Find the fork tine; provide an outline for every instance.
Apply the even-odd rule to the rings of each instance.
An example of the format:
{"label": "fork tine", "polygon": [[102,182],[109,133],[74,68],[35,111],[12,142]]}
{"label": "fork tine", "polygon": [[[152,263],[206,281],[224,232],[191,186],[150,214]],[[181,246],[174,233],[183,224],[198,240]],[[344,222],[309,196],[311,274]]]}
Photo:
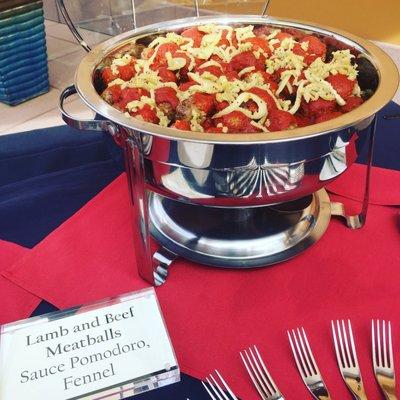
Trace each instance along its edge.
{"label": "fork tine", "polygon": [[320,374],[320,372],[317,364],[310,346],[309,343],[308,339],[305,332],[304,328],[302,328],[302,330],[303,334],[307,349],[310,356],[313,367],[316,374]]}
{"label": "fork tine", "polygon": [[340,350],[340,352],[343,363],[344,368],[348,368],[350,366],[346,357],[346,354],[344,346],[344,342],[342,338],[342,334],[341,330],[340,323],[339,321],[336,321],[336,324],[339,342],[341,352]]}
{"label": "fork tine", "polygon": [[304,328],[297,328],[297,333],[293,329],[290,333],[288,330],[288,335],[294,358],[298,369],[304,383],[309,391],[315,399],[330,399],[330,396],[316,363],[306,334]]}
{"label": "fork tine", "polygon": [[346,353],[347,358],[349,367],[354,367],[354,361],[353,363],[352,353],[350,349],[348,338],[348,332],[347,334],[345,323],[343,319],[341,322],[342,329],[342,333],[345,345]]}
{"label": "fork tine", "polygon": [[350,341],[352,353],[353,360],[354,362],[353,366],[356,367],[360,366],[359,365],[358,362],[357,353],[355,347],[355,342],[354,338],[353,333],[351,322],[352,321],[348,320],[348,328],[350,337]]}
{"label": "fork tine", "polygon": [[[311,364],[309,356],[305,347],[302,335],[299,329],[300,328],[297,328],[297,332],[301,348],[304,355],[304,357],[306,361],[308,369],[309,370],[311,375],[312,375],[315,373],[316,373],[313,369],[313,368]],[[303,330],[303,334],[305,337],[304,328]]]}
{"label": "fork tine", "polygon": [[309,363],[309,361],[307,353],[304,348],[304,344],[299,329],[297,329],[297,334],[296,331],[292,330],[293,343],[294,343],[293,347],[297,357],[299,364],[298,362],[298,367],[302,373],[304,379],[305,378],[306,378],[313,375],[314,373]]}
{"label": "fork tine", "polygon": [[[304,344],[304,340],[299,328],[297,328],[297,340],[298,340],[300,344],[300,348],[299,350],[301,355],[303,355],[303,360],[304,358],[303,365],[305,362],[304,368],[307,368],[307,370],[309,373],[309,375],[314,375],[314,371],[311,364],[308,353],[307,352]],[[302,327],[303,331],[305,330]]]}
{"label": "fork tine", "polygon": [[[211,382],[209,378],[206,378],[206,382],[207,382],[211,390],[217,398],[217,400],[224,400],[221,396],[218,390]],[[210,377],[212,377],[211,374]]]}
{"label": "fork tine", "polygon": [[212,374],[210,374],[210,377],[214,384],[214,389],[217,388],[219,392],[219,393],[222,397],[221,400],[222,400],[222,398],[226,400],[230,400],[229,399],[221,387],[216,380]]}
{"label": "fork tine", "polygon": [[[213,400],[222,400],[218,395],[219,399],[216,399],[209,389],[206,384],[203,381],[201,382],[207,392],[211,398]],[[209,384],[211,388],[212,386],[209,382],[207,378],[207,381]]]}
{"label": "fork tine", "polygon": [[384,362],[384,366],[387,367],[388,367],[387,352],[386,332],[386,327],[385,320],[383,320],[382,323],[383,342],[383,348]]}
{"label": "fork tine", "polygon": [[[221,375],[218,370],[215,370],[216,373],[223,384],[225,388],[232,397],[233,400],[237,400],[236,396],[234,394],[224,379]],[[226,396],[227,400],[230,400],[227,398]]]}
{"label": "fork tine", "polygon": [[[287,332],[289,340],[293,355],[295,359],[296,365],[304,381],[306,374],[303,370],[302,366],[300,363],[297,353],[296,349],[292,340],[291,334],[288,330]],[[293,332],[292,334],[294,335],[294,331],[291,332]]]}
{"label": "fork tine", "polygon": [[339,364],[340,369],[341,369],[345,366],[344,365],[342,361],[342,357],[340,355],[340,354],[337,337],[334,321],[331,321],[331,325],[333,338],[336,356]]}
{"label": "fork tine", "polygon": [[373,361],[374,370],[375,369],[377,365],[376,354],[375,334],[375,322],[376,321],[372,320],[371,327],[372,349],[372,353]]}
{"label": "fork tine", "polygon": [[240,355],[247,371],[251,379],[259,394],[263,400],[268,400],[268,399],[262,390],[262,389],[255,377],[255,376],[246,361],[241,351],[240,354]]}
{"label": "fork tine", "polygon": [[[336,354],[341,375],[348,389],[352,394],[354,399],[367,399],[360,370],[358,363],[353,332],[351,322],[349,319],[346,325],[345,320],[337,320],[335,325],[332,321],[332,330],[334,336]],[[373,337],[372,342],[373,356],[376,356],[375,347],[375,339],[374,324],[372,321],[372,332]],[[335,340],[336,332],[339,340]]]}
{"label": "fork tine", "polygon": [[[300,341],[302,345],[303,344],[301,338],[300,332],[298,328],[297,327],[298,334],[297,332],[297,336],[295,332],[294,333],[294,341],[296,345],[297,349],[298,354],[299,352],[301,362],[306,373],[307,374],[304,375],[309,376],[313,374],[312,370],[309,365],[309,361],[306,354],[303,354],[302,350],[299,344]],[[307,360],[307,361],[304,360],[308,359]]]}
{"label": "fork tine", "polygon": [[391,327],[391,323],[389,320],[388,325],[388,331],[389,349],[389,356],[390,368],[394,369],[393,356],[393,351],[392,338]]}
{"label": "fork tine", "polygon": [[258,378],[259,382],[263,389],[266,395],[268,396],[272,395],[273,391],[265,377],[255,356],[251,348],[249,348],[249,351],[251,355],[251,364],[253,365],[253,369],[255,373]]}
{"label": "fork tine", "polygon": [[373,363],[375,377],[379,385],[381,390],[387,399],[396,399],[396,391],[395,372],[393,360],[393,348],[391,326],[390,321],[382,320],[372,320],[372,327],[371,331],[372,341]]}
{"label": "fork tine", "polygon": [[278,391],[277,387],[268,370],[259,352],[257,347],[254,344],[254,348],[256,353],[259,360],[259,362],[262,367],[264,371],[264,378],[270,383],[271,393],[272,394],[277,392]]}
{"label": "fork tine", "polygon": [[377,337],[378,355],[378,365],[381,366],[382,366],[382,361],[381,344],[380,326],[380,322],[381,321],[377,320]]}
{"label": "fork tine", "polygon": [[[210,380],[211,379],[206,378],[206,382],[208,383],[210,387],[212,392],[213,392],[216,397],[217,395],[218,400],[224,400],[221,396],[220,390],[218,390],[219,386],[218,387],[218,383],[216,383],[214,377],[210,374],[210,378],[215,382],[215,384],[212,384]],[[222,390],[221,391],[222,393]]]}

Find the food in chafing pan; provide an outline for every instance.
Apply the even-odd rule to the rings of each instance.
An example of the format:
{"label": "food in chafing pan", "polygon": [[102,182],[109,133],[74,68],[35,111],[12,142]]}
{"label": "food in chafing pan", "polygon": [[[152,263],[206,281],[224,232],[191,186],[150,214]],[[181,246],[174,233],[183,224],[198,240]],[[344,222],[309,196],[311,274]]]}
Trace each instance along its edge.
{"label": "food in chafing pan", "polygon": [[371,95],[374,82],[368,82],[369,89],[365,91],[358,79],[359,68],[365,59],[356,60],[356,52],[331,38],[313,35],[292,29],[278,29],[274,27],[248,25],[236,27],[208,24],[154,37],[145,44],[134,41],[106,59],[98,71],[101,83],[101,95],[107,102],[127,115],[162,126],[197,132],[246,133],[258,132],[266,134],[270,132],[292,129],[326,121],[351,111]]}

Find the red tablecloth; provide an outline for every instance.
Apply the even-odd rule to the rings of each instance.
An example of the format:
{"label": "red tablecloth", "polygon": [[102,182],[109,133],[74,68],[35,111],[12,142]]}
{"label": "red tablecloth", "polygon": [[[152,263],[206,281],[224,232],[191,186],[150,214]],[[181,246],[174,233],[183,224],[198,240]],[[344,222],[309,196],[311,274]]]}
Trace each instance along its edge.
{"label": "red tablecloth", "polygon": [[[400,171],[392,170],[384,168],[373,167],[371,172],[370,193],[369,203],[379,205],[400,205]],[[333,193],[338,194],[344,197],[361,201],[363,200],[367,166],[360,164],[353,164],[353,166],[337,179],[327,186],[328,190]]]}
{"label": "red tablecloth", "polygon": [[[372,374],[370,350],[370,318],[383,318],[393,320],[395,347],[400,330],[399,296],[400,264],[400,244],[398,208],[371,205],[366,227],[356,231],[346,228],[341,221],[333,219],[324,237],[308,251],[292,260],[269,268],[246,271],[224,270],[199,266],[184,260],[177,261],[172,268],[167,284],[156,289],[183,372],[202,378],[215,367],[221,370],[239,396],[246,399],[258,399],[241,364],[238,352],[253,343],[258,345],[275,380],[288,399],[299,400],[308,396],[295,367],[288,345],[286,330],[301,325],[305,327],[317,360],[333,398],[350,399],[336,365],[330,334],[330,319],[349,318],[353,321],[360,362],[368,394],[373,399],[381,398]],[[3,275],[28,291],[62,308],[140,288],[146,285],[137,275],[135,268],[126,182],[124,174],[15,264],[3,271]],[[400,354],[395,350],[395,362],[400,366]]]}
{"label": "red tablecloth", "polygon": [[[1,275],[0,276],[0,291],[2,298],[2,303],[0,315],[0,325],[11,321],[28,317],[41,301],[41,299],[33,294],[22,288]],[[1,257],[0,268],[0,273],[6,270],[18,260],[22,258],[25,254],[29,253],[29,250],[10,242],[2,241],[0,239],[0,253]]]}

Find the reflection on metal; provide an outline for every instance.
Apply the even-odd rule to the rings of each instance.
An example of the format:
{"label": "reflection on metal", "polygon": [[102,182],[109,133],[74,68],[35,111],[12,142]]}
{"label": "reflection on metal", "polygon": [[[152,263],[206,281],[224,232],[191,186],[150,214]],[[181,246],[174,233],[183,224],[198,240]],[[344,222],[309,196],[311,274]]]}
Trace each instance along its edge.
{"label": "reflection on metal", "polygon": [[77,119],[71,116],[65,109],[64,104],[67,98],[77,93],[75,86],[72,85],[63,90],[60,96],[59,103],[59,109],[61,113],[62,118],[66,124],[78,130],[91,131],[106,132],[110,134],[119,145],[121,145],[120,129],[117,124],[105,119],[95,120],[85,120]]}
{"label": "reflection on metal", "polygon": [[148,198],[149,194],[145,187],[145,174],[143,158],[143,150],[140,143],[137,137],[128,139],[125,148],[125,155],[127,163],[126,167],[128,175],[128,181],[130,186],[131,206],[132,211],[133,237],[135,252],[136,263],[138,270],[140,276],[147,281],[155,285],[153,258],[151,253],[149,225],[149,211]]}
{"label": "reflection on metal", "polygon": [[310,205],[314,199],[314,195],[309,195],[302,198],[287,202],[283,203],[279,203],[271,206],[268,206],[272,209],[280,212],[281,213],[289,213],[298,212],[303,210],[310,206]]}
{"label": "reflection on metal", "polygon": [[154,269],[154,282],[156,286],[160,286],[166,281],[168,274],[168,269],[172,263],[178,256],[174,253],[162,247],[156,251],[153,256],[153,262],[155,266]]}
{"label": "reflection on metal", "polygon": [[321,190],[313,195],[313,201],[303,210],[282,213],[270,207],[244,208],[221,208],[203,207],[177,202],[155,194],[150,195],[150,211],[151,233],[160,244],[177,254],[196,262],[220,267],[245,268],[267,266],[290,258],[303,251],[317,241],[322,235],[328,226],[330,218],[330,207],[329,198],[325,190]]}
{"label": "reflection on metal", "polygon": [[[172,172],[161,177],[161,181],[164,188],[171,192],[181,197],[188,199],[213,199],[213,196],[205,194],[195,189],[201,185],[188,184],[188,181],[183,174],[181,169],[176,169]],[[206,170],[195,170],[196,176],[193,176],[197,183],[205,182],[210,172]]]}
{"label": "reflection on metal", "polygon": [[365,120],[355,126],[311,138],[280,142],[243,145],[223,143],[219,144],[174,140],[146,134],[135,130],[127,129],[127,136],[137,136],[143,151],[146,174],[146,181],[148,189],[170,198],[195,204],[219,207],[233,207],[262,206],[288,202],[316,192],[352,165],[368,137],[368,128],[359,129],[360,126],[368,126]]}
{"label": "reflection on metal", "polygon": [[209,168],[212,164],[212,159],[214,155],[214,145],[207,144],[203,143],[189,142],[182,141],[177,143],[177,154],[179,158],[180,163],[187,167],[200,169]]}
{"label": "reflection on metal", "polygon": [[325,181],[330,180],[344,172],[347,169],[346,148],[349,144],[349,141],[343,141],[341,137],[338,137],[335,142],[332,150],[328,157],[326,158],[319,177],[321,181]]}
{"label": "reflection on metal", "polygon": [[363,199],[362,208],[360,214],[352,215],[348,215],[345,210],[345,204],[338,202],[331,202],[331,209],[332,215],[343,217],[346,221],[348,227],[352,229],[358,229],[364,226],[366,219],[368,210],[370,189],[370,179],[373,159],[374,141],[376,131],[377,121],[376,115],[370,127],[369,137],[368,160],[366,176],[365,180],[364,195]]}
{"label": "reflection on metal", "polygon": [[144,155],[149,155],[151,151],[153,143],[153,136],[144,134],[141,139],[143,151]]}
{"label": "reflection on metal", "polygon": [[261,198],[266,197],[265,193],[270,197],[280,194],[289,192],[297,188],[304,176],[304,163],[300,163],[292,165],[272,165],[266,161],[260,165],[253,157],[247,166],[238,170],[234,170],[227,175],[227,193],[234,196],[241,197],[251,197]]}

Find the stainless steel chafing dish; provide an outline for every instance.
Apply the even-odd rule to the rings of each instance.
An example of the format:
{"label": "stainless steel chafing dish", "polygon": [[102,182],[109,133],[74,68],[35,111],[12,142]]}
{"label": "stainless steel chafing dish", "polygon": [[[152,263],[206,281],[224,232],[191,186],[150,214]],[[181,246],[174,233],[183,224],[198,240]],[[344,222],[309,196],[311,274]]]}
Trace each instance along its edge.
{"label": "stainless steel chafing dish", "polygon": [[[85,56],[78,67],[74,86],[66,89],[61,96],[60,104],[62,110],[64,99],[76,92],[91,109],[102,116],[104,120],[78,121],[63,111],[63,119],[70,125],[78,128],[109,132],[124,149],[132,203],[136,259],[140,274],[151,283],[159,283],[163,281],[172,258],[179,255],[208,264],[226,267],[251,267],[275,263],[293,256],[317,240],[325,231],[332,213],[345,215],[344,207],[337,203],[331,204],[323,188],[352,165],[365,143],[369,142],[372,155],[373,133],[376,113],[391,100],[398,86],[398,71],[391,59],[374,44],[346,32],[299,21],[260,16],[239,15],[223,16],[190,18],[160,23],[123,33],[97,46]],[[127,117],[104,101],[96,90],[95,77],[96,69],[106,57],[133,40],[142,40],[148,36],[207,23],[230,25],[253,24],[298,29],[319,35],[328,36],[352,48],[373,67],[376,84],[375,93],[357,109],[330,121],[302,128],[270,134],[220,134],[188,132],[163,127]],[[362,226],[365,219],[368,190],[366,190],[366,200],[361,215],[347,217],[348,225],[353,228]],[[150,250],[150,233],[164,247],[153,256]]]}

